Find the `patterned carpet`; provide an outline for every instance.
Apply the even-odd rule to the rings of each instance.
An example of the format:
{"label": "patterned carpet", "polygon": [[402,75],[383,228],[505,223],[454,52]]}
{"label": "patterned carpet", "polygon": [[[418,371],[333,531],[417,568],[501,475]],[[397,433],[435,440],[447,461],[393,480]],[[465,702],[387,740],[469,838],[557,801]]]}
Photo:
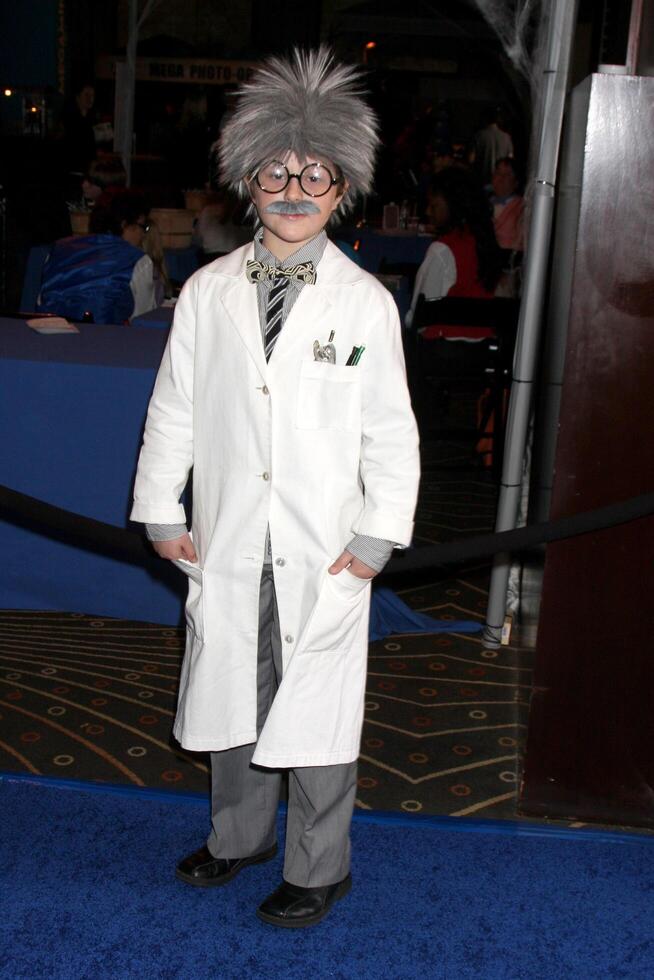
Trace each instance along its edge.
{"label": "patterned carpet", "polygon": [[[180,629],[69,612],[0,611],[0,770],[205,793],[209,784],[206,756],[181,750],[170,737],[184,637]],[[531,651],[515,646],[484,650],[479,635],[441,634],[406,634],[371,644],[357,806],[364,808],[438,814],[514,817],[530,683]],[[483,468],[471,468],[468,450],[448,443],[429,443],[423,451],[424,474],[416,532],[416,545],[432,543],[493,528],[495,488]],[[410,607],[440,619],[484,618],[490,565],[486,564],[448,568],[383,583],[395,589]]]}

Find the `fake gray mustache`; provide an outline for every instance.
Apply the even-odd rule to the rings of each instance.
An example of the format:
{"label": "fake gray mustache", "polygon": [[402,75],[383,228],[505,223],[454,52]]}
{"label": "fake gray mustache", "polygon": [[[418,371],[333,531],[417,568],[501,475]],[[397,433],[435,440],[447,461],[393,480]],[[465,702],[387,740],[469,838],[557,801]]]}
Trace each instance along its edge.
{"label": "fake gray mustache", "polygon": [[272,202],[264,208],[264,213],[271,214],[296,214],[311,215],[320,213],[320,209],[311,201],[302,200],[297,202],[283,201],[278,201]]}

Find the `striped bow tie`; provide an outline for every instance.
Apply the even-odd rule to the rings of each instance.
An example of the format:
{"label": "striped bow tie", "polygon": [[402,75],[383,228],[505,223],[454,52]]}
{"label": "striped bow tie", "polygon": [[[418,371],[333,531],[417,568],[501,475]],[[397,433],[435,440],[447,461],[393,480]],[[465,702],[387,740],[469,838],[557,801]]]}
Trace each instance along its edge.
{"label": "striped bow tie", "polygon": [[311,261],[300,263],[288,268],[277,268],[267,263],[254,260],[247,260],[246,274],[248,281],[252,283],[267,280],[273,281],[277,278],[284,278],[308,284],[315,284],[317,277],[314,265]]}

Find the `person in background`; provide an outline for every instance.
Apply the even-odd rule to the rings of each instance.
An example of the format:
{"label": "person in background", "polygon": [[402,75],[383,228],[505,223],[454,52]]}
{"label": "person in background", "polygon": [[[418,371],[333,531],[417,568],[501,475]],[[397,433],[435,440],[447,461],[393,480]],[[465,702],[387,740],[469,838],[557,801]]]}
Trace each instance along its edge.
{"label": "person in background", "polygon": [[490,181],[498,161],[506,157],[513,157],[514,153],[512,138],[502,125],[502,112],[497,106],[486,110],[482,116],[483,128],[478,131],[475,137],[470,157],[470,161],[484,186]]}
{"label": "person in background", "polygon": [[433,177],[430,186],[427,211],[436,235],[436,241],[431,244],[417,273],[411,307],[405,321],[407,327],[411,326],[418,297],[422,292],[427,300],[450,296],[477,298],[491,298],[495,293],[502,271],[502,254],[497,244],[486,198],[474,176],[460,167],[450,167]]}
{"label": "person in background", "polygon": [[92,161],[89,168],[82,181],[82,194],[84,201],[88,207],[93,207],[103,195],[112,195],[125,189],[127,176],[122,162],[118,158],[108,157]]}
{"label": "person in background", "polygon": [[[405,321],[407,327],[411,326],[418,297],[422,292],[427,300],[448,297],[491,299],[499,293],[504,277],[504,254],[497,243],[486,195],[473,174],[460,167],[453,167],[440,173],[433,179],[430,191],[429,210],[437,235],[437,241],[432,243],[417,273],[411,307]],[[479,327],[473,340],[468,331],[464,336],[455,325],[426,325],[420,332],[423,338],[430,341],[428,355],[441,364],[461,365],[462,370],[484,362],[483,342],[492,336],[493,331],[487,327]],[[486,406],[490,391],[484,390],[477,402],[477,425],[486,418],[484,431],[475,447],[485,466],[492,465],[492,435],[495,419],[486,415]]]}
{"label": "person in background", "polygon": [[143,249],[152,261],[155,297],[155,306],[161,306],[166,298],[172,298],[174,292],[166,264],[164,247],[162,241],[162,237],[156,222],[148,221],[148,229],[143,240]]}
{"label": "person in background", "polygon": [[[96,157],[96,147],[94,130],[95,116],[94,112],[95,94],[94,85],[86,79],[75,88],[73,97],[64,108],[62,119],[64,135],[64,147],[65,165],[71,189],[74,182],[79,182],[88,171],[91,163]],[[72,192],[69,199],[74,199],[76,195]],[[77,183],[77,194],[79,194],[79,183]]]}
{"label": "person in background", "polygon": [[146,202],[140,193],[124,191],[106,200],[100,198],[91,214],[90,235],[70,237],[57,241],[45,265],[38,307],[41,311],[55,313],[77,322],[90,315],[95,323],[122,323],[155,307],[156,301],[153,262],[143,249],[144,237],[148,230]]}
{"label": "person in background", "polygon": [[516,164],[512,158],[504,157],[497,162],[491,181],[492,189],[491,202],[493,210],[493,222],[497,241],[500,248],[504,250],[521,252],[524,248],[523,222],[524,200],[518,189],[520,184]]}
{"label": "person in background", "polygon": [[251,229],[236,223],[234,219],[238,206],[238,200],[224,188],[211,195],[210,199],[200,212],[196,220],[193,233],[193,243],[203,251],[204,264],[230,252],[251,239]]}

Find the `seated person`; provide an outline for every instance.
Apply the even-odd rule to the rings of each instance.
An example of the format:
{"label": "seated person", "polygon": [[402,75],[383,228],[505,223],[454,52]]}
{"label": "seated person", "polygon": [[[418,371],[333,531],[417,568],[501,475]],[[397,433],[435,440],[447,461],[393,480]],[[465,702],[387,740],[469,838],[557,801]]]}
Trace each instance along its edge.
{"label": "seated person", "polygon": [[152,261],[155,297],[155,303],[156,307],[163,305],[164,301],[173,297],[174,291],[169,275],[165,257],[165,253],[161,233],[155,221],[150,221],[142,245],[143,249]]}
{"label": "seated person", "polygon": [[156,307],[153,262],[143,251],[143,240],[148,229],[146,204],[142,195],[131,191],[123,191],[106,200],[101,198],[91,213],[90,235],[65,238],[56,242],[44,267],[38,310],[52,312],[77,322],[81,320],[89,313],[95,323],[122,323]]}
{"label": "seated person", "polygon": [[[427,300],[445,297],[493,298],[502,270],[502,255],[496,241],[486,199],[474,176],[459,167],[451,167],[434,176],[430,184],[428,200],[428,214],[434,226],[436,241],[431,244],[417,273],[411,306],[405,321],[407,327],[411,326],[418,297],[422,292]],[[441,327],[435,336],[446,336]]]}
{"label": "seated person", "polygon": [[491,203],[493,210],[493,222],[497,241],[500,248],[504,250],[521,252],[524,248],[523,235],[523,221],[524,199],[518,192],[519,184],[519,179],[515,162],[511,157],[504,157],[497,162],[491,181],[492,187]]}

